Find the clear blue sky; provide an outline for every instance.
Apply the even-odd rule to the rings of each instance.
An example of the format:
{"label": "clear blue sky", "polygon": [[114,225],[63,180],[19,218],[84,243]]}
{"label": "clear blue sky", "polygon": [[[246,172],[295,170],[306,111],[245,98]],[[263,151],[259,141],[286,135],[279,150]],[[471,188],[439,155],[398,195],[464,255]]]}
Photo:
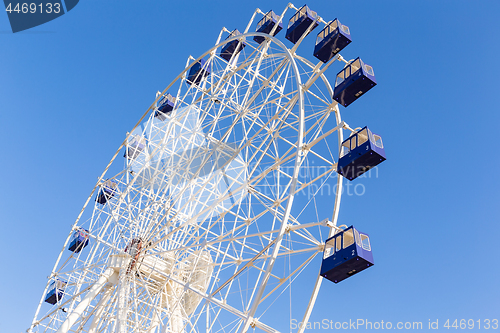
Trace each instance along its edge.
{"label": "clear blue sky", "polygon": [[[439,320],[440,332],[446,319],[500,319],[500,273],[499,154],[497,150],[500,100],[499,23],[500,1],[488,1],[320,1],[308,1],[309,6],[327,20],[337,18],[352,29],[353,43],[341,53],[348,59],[360,56],[374,68],[379,85],[341,113],[345,119],[356,126],[368,125],[383,136],[388,160],[379,166],[379,178],[359,180],[367,188],[363,196],[343,196],[339,223],[358,225],[372,237],[376,266],[337,285],[325,282],[311,320],[353,321],[360,319],[376,322],[424,322]],[[152,102],[157,90],[163,90],[182,70],[189,55],[198,56],[212,46],[221,27],[244,29],[255,8],[282,12],[287,1],[106,1],[84,0],[69,13],[53,21],[25,32],[11,34],[6,12],[0,15],[0,140],[1,144],[0,241],[0,333],[21,332],[28,328],[49,274],[70,228],[100,174],[128,132]],[[283,317],[285,332],[289,318],[284,310]]]}

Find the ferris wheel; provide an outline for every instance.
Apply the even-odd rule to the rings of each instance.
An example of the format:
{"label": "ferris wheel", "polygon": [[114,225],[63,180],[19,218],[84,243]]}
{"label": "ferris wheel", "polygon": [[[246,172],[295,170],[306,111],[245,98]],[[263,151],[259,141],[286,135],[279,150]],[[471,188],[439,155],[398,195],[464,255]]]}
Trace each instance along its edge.
{"label": "ferris wheel", "polygon": [[[351,42],[349,28],[336,20],[327,22],[306,6],[297,8],[290,3],[281,14],[256,10],[244,31],[222,29],[214,46],[197,58],[189,58],[185,68],[156,99],[126,138],[103,173],[72,228],[52,271],[28,332],[149,332],[245,332],[251,330],[275,332],[289,324],[275,315],[293,304],[292,286],[307,274],[308,301],[296,305],[301,321],[308,321],[323,279],[339,282],[373,264],[368,236],[352,228],[337,227],[343,179],[352,180],[386,159],[381,138],[367,128],[353,129],[341,119],[339,103],[346,107],[376,84],[373,69],[358,59],[347,61],[338,53]],[[312,61],[298,54],[298,49],[308,34],[322,23],[322,28],[317,37],[314,55],[319,61]],[[340,70],[333,89],[324,72],[334,65]],[[277,36],[289,11],[292,15],[285,30],[290,48]],[[343,250],[351,250],[354,261],[335,263]],[[318,257],[323,259],[321,268],[310,264]]]}

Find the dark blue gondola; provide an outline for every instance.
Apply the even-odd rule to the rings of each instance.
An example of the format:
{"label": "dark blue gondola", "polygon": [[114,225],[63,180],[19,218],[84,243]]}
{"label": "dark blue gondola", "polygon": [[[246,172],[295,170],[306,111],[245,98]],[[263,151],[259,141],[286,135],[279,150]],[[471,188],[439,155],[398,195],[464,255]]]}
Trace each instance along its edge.
{"label": "dark blue gondola", "polygon": [[[227,61],[231,61],[230,60],[233,56],[234,55],[239,53],[246,45],[245,41],[234,40],[233,41],[226,44],[222,47],[220,54],[221,57]],[[228,39],[237,36],[242,34],[236,29],[234,29],[226,39]]]}
{"label": "dark blue gondola", "polygon": [[337,172],[351,181],[377,165],[386,160],[385,150],[384,149],[382,139],[379,135],[373,133],[366,127],[365,127],[352,135],[342,143],[341,157],[339,159],[337,166]]}
{"label": "dark blue gondola", "polygon": [[100,189],[96,198],[96,201],[101,204],[105,204],[110,198],[114,196],[115,193],[118,186],[116,182],[114,180],[108,179],[102,185]]}
{"label": "dark blue gondola", "polygon": [[131,135],[131,136],[127,144],[124,155],[127,159],[132,160],[134,159],[145,149],[146,145],[145,139],[141,136],[139,135]]}
{"label": "dark blue gondola", "polygon": [[161,120],[165,120],[167,115],[174,109],[175,101],[175,97],[174,97],[168,93],[166,94],[165,94],[158,100],[157,105],[156,111],[154,116]]}
{"label": "dark blue gondola", "polygon": [[376,82],[373,69],[372,67],[366,64],[359,58],[357,58],[343,69],[342,71],[337,74],[333,98],[335,100],[342,105],[346,107],[376,85]]}
{"label": "dark blue gondola", "polygon": [[321,276],[335,283],[337,283],[354,275],[374,265],[370,242],[368,235],[360,232],[352,226],[336,234],[325,242],[325,246],[321,270]]}
{"label": "dark blue gondola", "polygon": [[314,30],[318,26],[318,22],[316,21],[317,13],[309,9],[307,5],[305,5],[299,9],[289,21],[287,30],[285,38],[295,44],[302,36],[313,22],[315,23],[310,31]]}
{"label": "dark blue gondola", "polygon": [[49,291],[46,295],[45,302],[46,302],[53,305],[60,301],[63,297],[65,288],[66,288],[67,282],[63,280],[59,279],[54,280],[49,287]]}
{"label": "dark blue gondola", "polygon": [[318,34],[314,51],[314,56],[320,60],[325,63],[327,62],[348,45],[352,40],[350,34],[349,28],[338,21],[338,19],[331,22]]}
{"label": "dark blue gondola", "polygon": [[201,59],[201,60],[195,63],[190,69],[187,76],[187,82],[190,84],[194,84],[198,85],[202,79],[210,74],[210,66],[206,61],[205,59]]}
{"label": "dark blue gondola", "polygon": [[[267,13],[264,16],[257,24],[257,27],[256,32],[267,33],[265,34],[270,34],[272,30],[278,22],[279,18],[278,14],[277,16],[272,10]],[[283,26],[282,22],[280,22],[274,32],[272,36],[276,36],[283,28]],[[260,44],[265,40],[265,37],[258,36],[254,36],[253,40]]]}
{"label": "dark blue gondola", "polygon": [[89,244],[89,234],[88,230],[79,227],[74,233],[68,249],[69,250],[75,253],[78,253]]}

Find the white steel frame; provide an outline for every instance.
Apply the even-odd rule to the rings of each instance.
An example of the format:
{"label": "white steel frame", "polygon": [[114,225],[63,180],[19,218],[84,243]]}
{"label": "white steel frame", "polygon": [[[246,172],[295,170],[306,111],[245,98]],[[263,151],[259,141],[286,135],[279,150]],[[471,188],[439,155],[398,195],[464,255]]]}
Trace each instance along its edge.
{"label": "white steel frame", "polygon": [[[335,171],[344,129],[354,132],[341,118],[337,103],[331,99],[333,91],[324,73],[336,60],[347,63],[339,54],[327,63],[314,63],[296,54],[297,49],[314,24],[290,50],[279,39],[270,35],[249,31],[257,14],[265,14],[257,8],[243,34],[220,41],[225,28],[220,33],[215,46],[196,59],[190,57],[186,67],[157,98],[124,141],[102,174],[74,224],[53,269],[28,332],[199,332],[204,331],[245,332],[252,328],[270,332],[278,332],[262,319],[279,297],[323,248],[325,239],[335,234],[342,190],[342,178]],[[126,161],[124,168],[110,177],[118,183],[117,193],[104,205],[96,204],[86,209],[108,173],[116,169],[116,158],[134,135],[138,133],[149,140],[141,158]],[[294,200],[298,194],[333,181],[336,187],[330,202],[333,207],[331,219],[322,220],[301,216],[301,222],[292,211],[310,209],[317,191],[306,201]],[[161,122],[154,118],[155,104],[162,95],[177,90],[175,107],[168,121]],[[212,72],[197,85],[186,84],[186,74],[194,63],[207,56]],[[44,301],[50,281],[57,277],[67,280],[68,286],[61,301],[50,308]],[[78,254],[66,250],[72,234],[80,226],[90,231],[90,245]],[[221,47],[234,40],[247,43],[246,48],[227,62],[216,54]],[[307,323],[318,294],[322,279],[318,274],[302,320]],[[134,237],[144,242],[137,264],[125,249]],[[322,172],[313,176],[300,174],[312,160],[325,166]],[[281,275],[275,268],[276,262],[288,262],[289,270]],[[331,135],[337,131],[334,153],[330,151]],[[264,36],[267,40],[260,45],[253,42],[253,36]],[[298,9],[289,3],[279,18],[281,22],[289,8]],[[328,120],[333,113],[334,127]],[[226,191],[220,191],[223,181]],[[316,21],[326,24],[319,16]]]}

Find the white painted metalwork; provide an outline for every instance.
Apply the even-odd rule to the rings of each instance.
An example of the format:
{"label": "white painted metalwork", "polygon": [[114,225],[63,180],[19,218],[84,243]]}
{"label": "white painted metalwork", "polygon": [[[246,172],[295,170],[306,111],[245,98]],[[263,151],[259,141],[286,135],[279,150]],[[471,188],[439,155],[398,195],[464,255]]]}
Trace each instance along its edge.
{"label": "white painted metalwork", "polygon": [[[326,64],[312,62],[296,54],[303,37],[290,49],[276,37],[249,31],[257,16],[264,13],[257,8],[243,34],[224,40],[225,27],[219,34],[216,45],[196,59],[189,57],[185,70],[161,93],[157,94],[157,100],[168,91],[176,98],[174,110],[164,117],[155,117],[156,100],[128,135],[103,173],[72,228],[82,227],[89,230],[90,244],[77,254],[67,250],[71,233],[64,245],[46,285],[57,278],[68,282],[63,299],[53,306],[44,302],[45,290],[28,332],[148,332],[245,332],[251,328],[276,333],[280,327],[288,327],[291,314],[282,308],[291,306],[292,282],[302,277],[305,271],[315,272],[302,286],[312,293],[308,305],[299,305],[301,318],[307,321],[314,305],[322,278],[318,276],[319,264],[307,267],[323,249],[323,242],[336,228],[343,180],[335,171],[344,129],[353,131],[341,118],[337,103],[331,99],[332,89],[324,73],[336,60],[346,62],[339,54]],[[211,72],[197,85],[185,81],[192,64],[205,57]],[[106,179],[113,179],[118,185],[115,193],[104,205],[94,202],[95,193]],[[234,40],[246,43],[246,47],[228,62],[218,56],[222,46]],[[122,161],[115,159],[124,153],[122,148],[141,145]],[[320,205],[332,215],[331,221],[317,214]],[[254,36],[266,37],[266,41],[259,45],[252,40]],[[294,7],[290,4],[279,17],[283,23],[287,10]],[[128,248],[137,243],[134,252]],[[316,21],[326,24],[319,16]]]}

